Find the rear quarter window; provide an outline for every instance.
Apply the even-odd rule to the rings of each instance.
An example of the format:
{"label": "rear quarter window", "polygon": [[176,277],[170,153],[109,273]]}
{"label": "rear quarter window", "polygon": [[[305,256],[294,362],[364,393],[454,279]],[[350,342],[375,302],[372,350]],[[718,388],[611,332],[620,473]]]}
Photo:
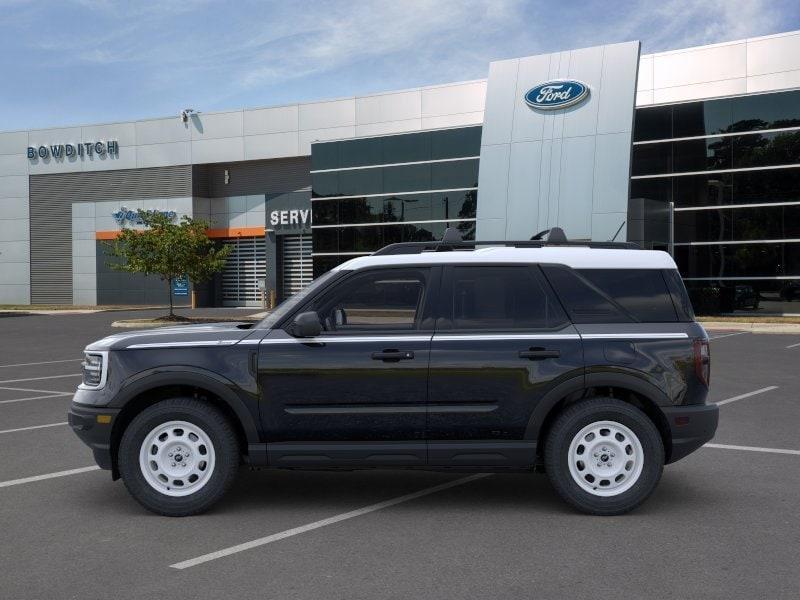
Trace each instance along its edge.
{"label": "rear quarter window", "polygon": [[649,269],[585,269],[577,272],[614,300],[641,322],[674,322],[678,320],[671,294],[661,270]]}

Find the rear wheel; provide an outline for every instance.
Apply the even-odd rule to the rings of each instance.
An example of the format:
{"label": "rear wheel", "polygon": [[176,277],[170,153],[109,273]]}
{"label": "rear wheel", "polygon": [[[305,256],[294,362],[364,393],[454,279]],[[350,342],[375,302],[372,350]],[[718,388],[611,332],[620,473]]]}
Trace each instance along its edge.
{"label": "rear wheel", "polygon": [[545,464],[548,475],[557,492],[571,505],[584,512],[597,515],[612,515],[626,513],[639,505],[654,491],[663,470],[664,452],[662,439],[655,425],[640,409],[619,400],[610,398],[597,398],[579,402],[565,409],[556,419],[547,437],[545,448]]}
{"label": "rear wheel", "polygon": [[190,398],[167,399],[149,407],[135,417],[124,432],[119,448],[118,461],[121,476],[131,495],[149,511],[168,516],[187,516],[205,511],[222,497],[234,481],[239,465],[239,450],[235,434],[224,414],[210,404]]}

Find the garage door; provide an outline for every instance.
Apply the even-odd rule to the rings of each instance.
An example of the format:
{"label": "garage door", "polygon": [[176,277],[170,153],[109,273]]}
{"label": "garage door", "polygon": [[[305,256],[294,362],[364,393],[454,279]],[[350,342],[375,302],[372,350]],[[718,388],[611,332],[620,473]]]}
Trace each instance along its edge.
{"label": "garage door", "polygon": [[304,235],[282,235],[282,243],[283,298],[288,297],[299,291],[311,282],[313,269],[312,258],[312,237],[309,233]]}
{"label": "garage door", "polygon": [[266,250],[264,237],[225,238],[224,242],[233,247],[222,273],[222,300],[223,306],[261,306],[261,295],[258,281],[266,277]]}

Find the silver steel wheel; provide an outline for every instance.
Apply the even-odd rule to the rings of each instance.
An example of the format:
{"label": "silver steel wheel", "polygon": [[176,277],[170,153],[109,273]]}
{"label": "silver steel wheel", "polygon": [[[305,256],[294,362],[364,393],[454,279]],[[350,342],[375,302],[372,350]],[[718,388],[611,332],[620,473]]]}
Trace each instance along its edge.
{"label": "silver steel wheel", "polygon": [[159,425],[146,435],[140,449],[139,458],[140,469],[147,483],[158,492],[171,497],[187,496],[196,492],[205,486],[210,479],[215,466],[215,450],[209,436],[197,425],[184,421],[171,421]]}
{"label": "silver steel wheel", "polygon": [[644,455],[641,443],[633,431],[624,425],[613,421],[598,421],[585,427],[575,435],[569,447],[568,457],[570,474],[581,489],[595,496],[608,497],[622,494],[634,485],[642,473],[644,462]]}

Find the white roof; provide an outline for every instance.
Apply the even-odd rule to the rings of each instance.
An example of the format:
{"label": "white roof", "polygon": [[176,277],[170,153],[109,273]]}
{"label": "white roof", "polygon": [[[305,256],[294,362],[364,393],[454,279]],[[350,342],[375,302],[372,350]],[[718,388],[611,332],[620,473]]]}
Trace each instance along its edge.
{"label": "white roof", "polygon": [[591,248],[584,246],[551,246],[538,248],[492,247],[479,248],[473,251],[426,252],[419,254],[383,255],[364,256],[352,259],[338,266],[337,270],[356,270],[376,266],[414,264],[491,263],[543,263],[560,264],[579,269],[625,268],[630,269],[677,269],[671,256],[664,251]]}

